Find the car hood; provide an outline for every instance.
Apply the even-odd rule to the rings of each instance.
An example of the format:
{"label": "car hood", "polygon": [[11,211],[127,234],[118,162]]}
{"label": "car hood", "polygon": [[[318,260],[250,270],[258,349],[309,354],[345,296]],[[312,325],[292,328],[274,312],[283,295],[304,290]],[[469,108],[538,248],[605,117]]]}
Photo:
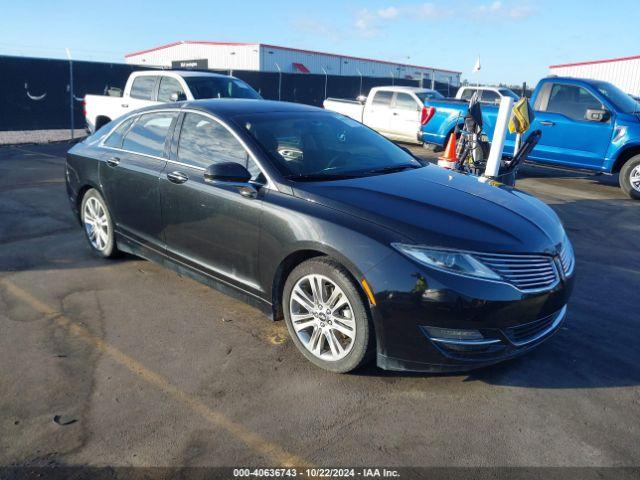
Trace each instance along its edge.
{"label": "car hood", "polygon": [[477,177],[461,174],[430,165],[423,168],[390,174],[327,182],[297,183],[293,191],[295,195],[325,206],[378,224],[395,232],[409,241],[430,246],[474,251],[524,253],[544,253],[555,254],[564,234],[562,224],[554,211],[531,195],[495,182],[483,182]]}

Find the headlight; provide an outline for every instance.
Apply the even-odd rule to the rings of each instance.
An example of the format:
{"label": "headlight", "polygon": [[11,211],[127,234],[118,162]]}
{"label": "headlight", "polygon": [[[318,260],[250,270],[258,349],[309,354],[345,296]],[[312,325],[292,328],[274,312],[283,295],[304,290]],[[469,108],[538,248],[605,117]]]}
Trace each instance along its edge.
{"label": "headlight", "polygon": [[407,256],[424,265],[438,270],[461,275],[488,279],[501,280],[499,275],[468,253],[434,249],[418,246],[394,243],[392,246]]}

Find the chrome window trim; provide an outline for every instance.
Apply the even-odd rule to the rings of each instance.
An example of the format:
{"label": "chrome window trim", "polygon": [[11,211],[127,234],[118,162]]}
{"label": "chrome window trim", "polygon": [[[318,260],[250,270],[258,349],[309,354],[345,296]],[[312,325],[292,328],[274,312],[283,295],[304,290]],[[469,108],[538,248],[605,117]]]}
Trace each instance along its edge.
{"label": "chrome window trim", "polygon": [[121,124],[134,117],[138,117],[146,114],[167,112],[176,113],[195,113],[209,118],[215,121],[231,133],[244,149],[255,163],[266,180],[265,184],[260,186],[271,190],[278,191],[276,184],[271,178],[253,152],[239,135],[231,129],[227,123],[210,113],[195,109],[187,108],[164,108],[160,109],[134,113],[123,118],[100,139],[97,146],[103,148],[147,157],[205,172],[205,168],[193,165],[191,165],[164,157],[160,157],[119,148],[106,146],[104,143]]}

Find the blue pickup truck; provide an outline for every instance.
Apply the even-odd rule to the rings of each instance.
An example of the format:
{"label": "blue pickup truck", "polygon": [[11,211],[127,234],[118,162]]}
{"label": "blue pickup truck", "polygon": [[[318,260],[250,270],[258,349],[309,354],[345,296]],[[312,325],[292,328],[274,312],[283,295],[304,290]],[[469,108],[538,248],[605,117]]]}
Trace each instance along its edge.
{"label": "blue pickup truck", "polygon": [[[610,174],[620,173],[619,182],[621,187],[631,198],[640,199],[640,104],[615,86],[607,82],[567,77],[548,77],[541,80],[534,91],[531,100],[535,115],[530,131],[537,129],[542,131],[541,139],[529,157],[532,162],[569,168],[583,169]],[[456,125],[461,125],[468,106],[466,102],[457,100],[438,100],[433,99],[425,101],[425,107],[435,108],[435,113],[421,129],[419,137],[422,142],[444,146]],[[498,107],[482,105],[484,132],[491,138],[494,130]],[[504,153],[507,157],[513,153],[515,135],[507,134]]]}

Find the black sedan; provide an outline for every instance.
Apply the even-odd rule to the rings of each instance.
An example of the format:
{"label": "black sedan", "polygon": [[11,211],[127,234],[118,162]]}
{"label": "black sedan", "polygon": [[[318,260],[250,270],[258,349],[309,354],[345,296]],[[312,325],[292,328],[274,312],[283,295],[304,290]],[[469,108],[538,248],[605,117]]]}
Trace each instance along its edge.
{"label": "black sedan", "polygon": [[492,364],[526,352],[554,334],[564,320],[573,281],[574,257],[571,244],[556,214],[542,202],[518,190],[420,163],[409,153],[368,128],[342,115],[303,105],[255,100],[217,100],[161,105],[134,112],[112,122],[68,151],[66,173],[68,197],[93,250],[104,258],[127,252],[155,261],[247,301],[275,320],[284,317],[293,342],[306,358],[318,366],[336,372],[349,372],[376,356],[378,366],[388,370],[457,371]]}

